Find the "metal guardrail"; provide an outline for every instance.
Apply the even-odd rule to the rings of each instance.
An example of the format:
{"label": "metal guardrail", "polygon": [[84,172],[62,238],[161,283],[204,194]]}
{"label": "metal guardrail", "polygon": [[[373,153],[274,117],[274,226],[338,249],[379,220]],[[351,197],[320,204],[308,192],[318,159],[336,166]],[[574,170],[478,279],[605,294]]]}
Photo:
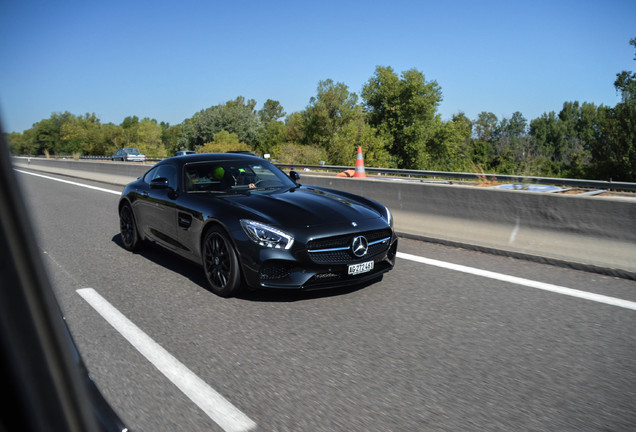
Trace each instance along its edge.
{"label": "metal guardrail", "polygon": [[[580,188],[614,190],[619,191],[636,191],[636,183],[596,180],[561,178],[492,174],[415,170],[365,167],[365,172],[389,176],[459,180],[484,181],[524,184],[540,184]],[[319,170],[330,172],[340,172],[356,168],[351,166],[285,164],[275,163],[279,168]],[[111,156],[79,156],[84,160],[111,160]],[[147,157],[147,161],[154,162],[166,159],[163,157]],[[72,159],[71,155],[57,155],[50,157]]]}
{"label": "metal guardrail", "polygon": [[[548,185],[598,189],[608,189],[620,191],[636,191],[636,183],[595,180],[560,178],[527,176],[507,175],[479,173],[470,173],[435,171],[377,168],[365,167],[365,172],[400,177],[432,178],[436,179],[440,178],[466,180],[482,181],[486,180],[507,183],[532,184],[544,184]],[[296,168],[340,172],[353,169],[354,167],[346,166],[307,165],[289,164],[277,164],[278,167],[292,169]]]}
{"label": "metal guardrail", "polygon": [[[112,160],[112,156],[80,156],[79,159],[90,160]],[[167,158],[163,157],[150,157],[146,156],[146,161],[160,161]],[[71,156],[65,156],[63,157],[70,158],[74,158]],[[63,156],[55,156],[59,158]]]}

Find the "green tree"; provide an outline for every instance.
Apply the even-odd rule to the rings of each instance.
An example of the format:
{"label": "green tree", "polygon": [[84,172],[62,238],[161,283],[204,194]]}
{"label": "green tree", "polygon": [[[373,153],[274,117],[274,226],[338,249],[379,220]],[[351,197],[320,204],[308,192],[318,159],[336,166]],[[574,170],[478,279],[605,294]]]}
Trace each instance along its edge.
{"label": "green tree", "polygon": [[27,154],[22,151],[23,145],[22,140],[23,134],[18,132],[14,132],[10,133],[2,132],[4,139],[8,146],[9,150],[12,155],[18,155]]}
{"label": "green tree", "polygon": [[330,79],[319,82],[316,96],[311,98],[308,106],[302,113],[302,143],[324,149],[327,155],[327,159],[330,164],[341,165],[349,165],[354,163],[358,145],[361,145],[360,134],[364,125],[364,114],[357,102],[358,98],[355,93],[350,93],[347,86],[342,83],[335,83]]}
{"label": "green tree", "polygon": [[450,171],[469,171],[473,169],[472,152],[470,139],[472,132],[472,123],[462,112],[453,116],[452,121],[446,122],[442,122],[438,119],[434,120],[439,123],[435,128],[435,134],[429,142],[427,148],[430,160],[428,169]]}
{"label": "green tree", "polygon": [[549,113],[545,113],[540,117],[535,119],[530,122],[529,133],[536,145],[544,154],[549,155],[554,161],[558,158],[557,154],[559,149],[563,148],[566,135],[565,127],[563,122],[553,111]]}
{"label": "green tree", "polygon": [[164,147],[169,154],[173,154],[179,150],[186,150],[186,148],[179,148],[178,144],[183,128],[183,124],[179,124],[172,126],[167,123],[162,122],[160,125],[162,129],[161,140]]}
{"label": "green tree", "polygon": [[207,143],[196,149],[200,153],[220,153],[230,151],[252,151],[251,147],[244,143],[239,141],[238,135],[234,133],[230,133],[226,131],[220,131],[214,135],[212,142]]}
{"label": "green tree", "polygon": [[282,106],[279,101],[268,99],[264,104],[262,109],[258,111],[259,118],[264,125],[274,122],[278,121],[286,115]]}
{"label": "green tree", "polygon": [[554,154],[551,159],[559,164],[562,175],[569,177],[583,177],[591,158],[590,147],[597,132],[597,122],[598,112],[596,106],[590,103],[566,102],[559,114],[559,118],[562,124],[562,129],[563,135],[559,145],[554,147]]}
{"label": "green tree", "polygon": [[234,100],[227,102],[223,105],[214,106],[196,113],[193,117],[184,122],[181,136],[178,140],[178,147],[186,149],[193,149],[213,140],[214,134],[224,130],[230,133],[235,133],[241,142],[244,142],[252,147],[256,147],[260,139],[262,129],[259,116],[254,110],[256,103],[253,99],[247,101],[242,97],[238,97]]}
{"label": "green tree", "polygon": [[636,106],[632,103],[621,102],[613,108],[601,106],[599,110],[599,126],[600,132],[591,149],[592,159],[591,174],[597,178],[609,180],[626,181],[632,182],[636,181]]}
{"label": "green tree", "polygon": [[136,146],[139,140],[138,136],[139,120],[138,116],[129,116],[124,119],[120,125],[124,133],[125,141],[121,147],[127,147]]}
{"label": "green tree", "polygon": [[324,149],[318,147],[288,142],[275,147],[272,151],[272,157],[281,164],[294,164],[317,165],[322,161],[326,161],[326,153]]}
{"label": "green tree", "polygon": [[[622,103],[629,103],[633,104],[636,103],[636,73],[629,71],[623,71],[617,74],[617,78],[614,83],[615,88],[621,95]],[[632,38],[629,43],[636,48],[636,38]],[[634,59],[636,61],[636,55]]]}
{"label": "green tree", "polygon": [[101,126],[100,134],[101,132],[101,141],[103,144],[103,151],[95,154],[110,155],[114,153],[119,149],[124,147],[127,140],[124,130],[121,126],[110,123]]}
{"label": "green tree", "polygon": [[86,113],[84,116],[72,116],[63,123],[60,132],[60,143],[57,148],[57,153],[69,155],[78,153],[81,154],[103,154],[103,140],[101,134],[101,123],[95,114]]}
{"label": "green tree", "polygon": [[61,143],[62,125],[73,120],[74,116],[69,112],[62,113],[53,113],[49,119],[42,120],[34,125],[33,128],[34,149],[36,154],[43,154],[45,150],[51,153],[55,154],[60,152]]}
{"label": "green tree", "polygon": [[554,112],[546,113],[530,122],[529,134],[540,153],[545,159],[550,161],[552,173],[559,176],[576,177],[585,177],[588,166],[591,158],[590,147],[597,133],[597,108],[592,103],[565,102],[562,109],[557,116]]}
{"label": "green tree", "polygon": [[493,169],[502,174],[530,174],[527,170],[522,168],[522,166],[528,166],[527,159],[536,153],[533,148],[530,147],[531,143],[526,134],[527,125],[527,121],[520,112],[515,112],[510,119],[504,118],[500,121],[492,136],[494,150]]}
{"label": "green tree", "polygon": [[473,120],[473,127],[472,154],[472,159],[475,166],[475,171],[482,172],[489,172],[493,170],[493,162],[495,158],[495,150],[494,146],[495,136],[495,130],[497,129],[498,119],[494,113],[482,111],[478,115],[477,119]]}
{"label": "green tree", "polygon": [[[590,173],[597,178],[636,182],[636,73],[624,71],[617,74],[617,78],[614,84],[617,92],[621,94],[621,101],[613,108],[601,106],[598,110],[597,127],[597,134],[590,147],[592,158]],[[636,38],[631,38],[630,44],[636,48]]]}
{"label": "green tree", "polygon": [[369,114],[369,124],[376,129],[384,136],[388,138],[388,149],[399,168],[410,168],[423,169],[428,165],[430,158],[427,146],[436,132],[435,128],[440,124],[436,111],[438,106],[442,99],[441,87],[434,81],[427,82],[423,73],[413,69],[403,72],[400,77],[389,67],[378,66],[373,77],[363,86],[362,97]]}
{"label": "green tree", "polygon": [[248,110],[250,112],[254,113],[255,111],[256,101],[253,99],[246,100],[244,96],[238,96],[235,100],[227,101],[225,105],[222,105],[226,108],[236,108]]}
{"label": "green tree", "polygon": [[145,118],[136,125],[136,132],[137,140],[134,144],[140,151],[148,156],[152,156],[163,157],[167,156],[167,152],[161,140],[163,130],[154,119]]}
{"label": "green tree", "polygon": [[319,82],[317,89],[317,95],[311,98],[309,104],[305,110],[301,112],[303,119],[303,143],[307,145],[313,145],[328,150],[334,135],[347,123],[352,120],[355,116],[354,112],[357,105],[357,94],[348,92],[348,87],[342,83],[335,83],[330,79]]}
{"label": "green tree", "polygon": [[351,166],[355,164],[357,156],[357,151],[358,147],[362,148],[364,156],[364,162],[366,166],[379,166],[390,167],[392,161],[390,156],[385,147],[385,141],[371,126],[367,124],[363,117],[361,117],[345,124],[332,138],[328,153],[328,160],[330,164],[336,165]]}
{"label": "green tree", "polygon": [[305,130],[303,115],[299,112],[288,115],[285,121],[286,131],[286,142],[300,143],[303,142],[304,128]]}
{"label": "green tree", "polygon": [[497,139],[503,136],[508,137],[511,139],[517,139],[525,136],[527,131],[527,121],[521,113],[517,111],[513,113],[511,119],[503,118],[496,129],[494,134]]}
{"label": "green tree", "polygon": [[37,153],[35,142],[35,132],[33,128],[26,130],[22,133],[17,132],[13,132],[9,134],[4,134],[7,136],[10,148],[11,153],[15,155],[36,155]]}
{"label": "green tree", "polygon": [[56,149],[56,154],[63,154],[67,155],[75,153],[87,153],[84,149],[88,135],[87,130],[78,118],[73,118],[73,120],[62,124],[60,132],[60,142]]}
{"label": "green tree", "polygon": [[258,111],[262,127],[259,141],[254,148],[262,154],[267,154],[271,152],[273,148],[285,142],[287,138],[287,129],[284,123],[280,120],[286,115],[280,102],[268,99],[264,104],[262,109]]}
{"label": "green tree", "polygon": [[442,122],[438,117],[433,121],[437,124],[434,127],[435,132],[427,144],[427,149],[429,160],[427,168],[431,170],[452,171],[470,171],[473,167],[471,145],[470,139],[471,133],[471,122],[462,112],[453,116],[453,120],[448,122]]}
{"label": "green tree", "polygon": [[274,148],[287,142],[288,130],[287,126],[282,121],[271,121],[266,123],[262,133],[260,142],[255,150],[259,151],[262,154],[268,154],[272,152]]}
{"label": "green tree", "polygon": [[494,113],[482,111],[478,114],[478,118],[473,122],[473,128],[476,139],[480,141],[489,141],[493,139],[494,133],[497,127],[498,123],[498,118]]}
{"label": "green tree", "polygon": [[129,128],[137,126],[139,123],[139,119],[137,116],[133,115],[134,116],[129,116],[124,119],[120,125],[123,129],[129,129]]}

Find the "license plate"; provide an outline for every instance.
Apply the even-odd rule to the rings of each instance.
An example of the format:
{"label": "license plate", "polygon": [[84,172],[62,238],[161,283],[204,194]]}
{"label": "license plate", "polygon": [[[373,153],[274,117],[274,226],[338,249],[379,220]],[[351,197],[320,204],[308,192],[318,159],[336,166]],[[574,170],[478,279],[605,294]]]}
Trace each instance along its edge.
{"label": "license plate", "polygon": [[348,274],[351,275],[355,275],[371,271],[374,267],[374,263],[373,261],[370,261],[366,262],[349,265],[348,270]]}

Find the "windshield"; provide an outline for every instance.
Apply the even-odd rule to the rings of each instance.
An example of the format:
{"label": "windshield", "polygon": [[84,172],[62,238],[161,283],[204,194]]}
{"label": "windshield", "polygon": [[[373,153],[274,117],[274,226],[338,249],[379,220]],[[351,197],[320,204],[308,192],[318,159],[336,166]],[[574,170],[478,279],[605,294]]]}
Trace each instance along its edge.
{"label": "windshield", "polygon": [[296,186],[292,180],[274,165],[264,160],[228,160],[224,161],[210,161],[188,164],[184,167],[184,188],[186,192],[222,192],[263,190],[267,189],[290,188]]}

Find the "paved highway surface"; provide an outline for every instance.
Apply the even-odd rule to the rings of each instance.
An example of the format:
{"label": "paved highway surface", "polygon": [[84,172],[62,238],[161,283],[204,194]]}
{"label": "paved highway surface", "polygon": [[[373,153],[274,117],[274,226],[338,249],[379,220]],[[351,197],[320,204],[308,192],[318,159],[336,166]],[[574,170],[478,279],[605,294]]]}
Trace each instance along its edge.
{"label": "paved highway surface", "polygon": [[94,379],[113,406],[134,431],[611,431],[636,431],[636,282],[404,239],[400,240],[397,267],[379,283],[345,290],[307,293],[287,292],[257,292],[226,300],[207,291],[201,268],[151,247],[133,255],[121,247],[116,209],[120,187],[56,176],[17,172],[47,268],[68,323]]}

